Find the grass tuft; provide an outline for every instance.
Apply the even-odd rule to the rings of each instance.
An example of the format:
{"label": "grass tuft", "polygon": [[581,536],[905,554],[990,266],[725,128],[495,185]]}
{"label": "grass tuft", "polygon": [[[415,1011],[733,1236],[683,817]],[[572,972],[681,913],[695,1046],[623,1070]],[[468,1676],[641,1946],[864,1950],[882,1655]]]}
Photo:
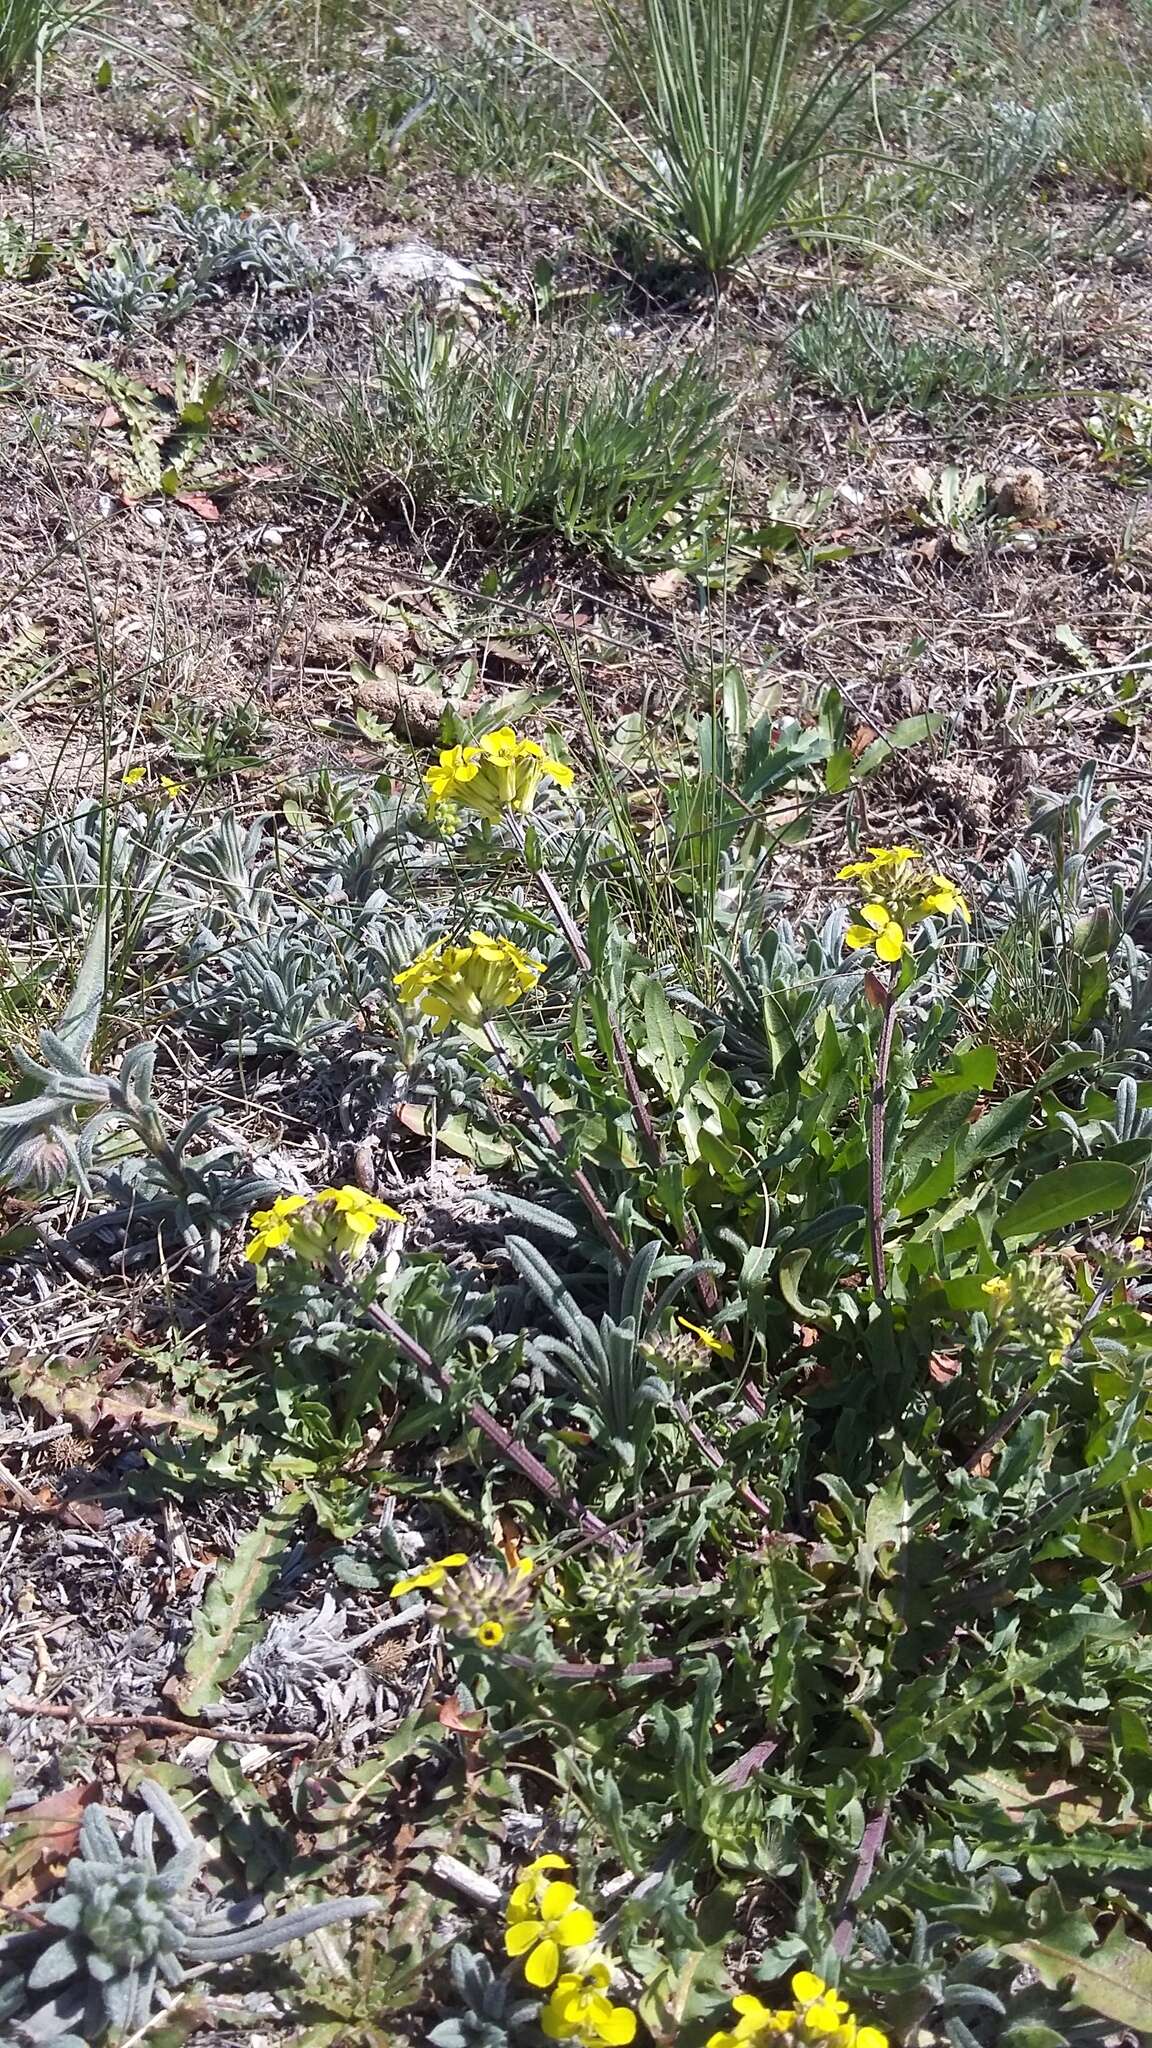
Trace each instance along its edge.
{"label": "grass tuft", "polygon": [[382,342],[365,375],[336,385],[327,400],[297,399],[288,425],[298,462],[313,486],[347,500],[404,506],[415,525],[461,512],[522,537],[557,536],[615,564],[647,566],[692,552],[710,518],[724,525],[726,476],[723,448],[729,401],[718,385],[691,359],[672,372],[661,363],[639,372],[619,360],[608,367],[580,344],[542,356],[536,344],[519,339],[465,347],[457,336],[418,315],[410,317],[398,339]]}
{"label": "grass tuft", "polygon": [[834,291],[814,303],[789,338],[786,356],[795,376],[845,403],[860,403],[870,414],[904,406],[927,414],[949,403],[1000,404],[1037,390],[1039,365],[1034,356],[1006,343],[999,348],[950,337],[919,336],[902,342],[888,313],[847,291]]}

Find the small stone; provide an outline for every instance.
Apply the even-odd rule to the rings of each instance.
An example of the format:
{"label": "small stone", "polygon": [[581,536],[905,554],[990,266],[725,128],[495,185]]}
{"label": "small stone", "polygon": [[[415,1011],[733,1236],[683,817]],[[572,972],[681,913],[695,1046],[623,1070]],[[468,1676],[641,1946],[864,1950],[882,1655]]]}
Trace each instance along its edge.
{"label": "small stone", "polygon": [[452,301],[484,289],[484,281],[477,272],[447,254],[418,240],[364,253],[364,272],[368,288],[374,295],[408,297],[417,292],[431,290],[437,298]]}
{"label": "small stone", "polygon": [[146,505],[140,509],[140,516],[143,521],[153,527],[158,528],[163,526],[165,516],[163,510],[157,506]]}
{"label": "small stone", "polygon": [[999,516],[1018,520],[1028,524],[1043,520],[1047,512],[1047,483],[1041,472],[1032,467],[1023,467],[1018,470],[1001,475],[995,480],[993,488],[993,508]]}

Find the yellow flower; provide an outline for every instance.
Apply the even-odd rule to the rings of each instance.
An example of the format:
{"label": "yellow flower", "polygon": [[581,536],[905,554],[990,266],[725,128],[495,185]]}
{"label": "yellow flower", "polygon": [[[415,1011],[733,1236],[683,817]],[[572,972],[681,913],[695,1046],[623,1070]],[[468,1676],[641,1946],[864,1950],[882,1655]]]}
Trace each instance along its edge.
{"label": "yellow flower", "polygon": [[938,873],[932,873],[932,888],[923,895],[920,904],[920,914],[935,913],[944,916],[959,915],[967,925],[971,923],[971,915],[967,902],[948,877]]}
{"label": "yellow flower", "polygon": [[546,775],[561,787],[571,786],[574,772],[565,764],[546,755],[536,742],[519,738],[512,727],[505,727],[483,737],[477,744],[453,747],[442,752],[438,764],[425,772],[429,817],[451,819],[458,805],[472,810],[491,823],[497,823],[506,810],[523,814],[531,810],[539,783]]}
{"label": "yellow flower", "polygon": [[560,1976],[539,2015],[539,2023],[545,2035],[554,2040],[573,2040],[583,2044],[583,2048],[625,2048],[633,2041],[636,2031],[636,2017],[629,2007],[613,2005],[607,1994],[611,1974],[606,1964],[596,1960],[580,1972],[566,1972]]}
{"label": "yellow flower", "polygon": [[477,1641],[485,1648],[496,1648],[505,1640],[506,1629],[500,1621],[490,1618],[481,1623],[475,1632]]}
{"label": "yellow flower", "polygon": [[860,921],[849,925],[845,934],[845,943],[852,951],[873,945],[879,958],[885,962],[896,963],[901,959],[905,948],[905,934],[903,926],[891,916],[888,906],[878,900],[862,904],[857,914]]}
{"label": "yellow flower", "polygon": [[395,1209],[355,1186],[345,1185],[339,1188],[330,1187],[320,1191],[314,1198],[316,1205],[325,1205],[336,1213],[324,1235],[336,1252],[357,1258],[361,1256],[381,1223],[403,1224],[404,1218]]}
{"label": "yellow flower", "polygon": [[429,1563],[418,1571],[397,1579],[391,1587],[391,1597],[400,1597],[415,1590],[436,1588],[440,1586],[448,1571],[468,1563],[464,1553],[454,1553]]}
{"label": "yellow flower", "polygon": [[679,1326],[694,1335],[709,1350],[719,1356],[730,1360],[734,1358],[734,1349],[731,1342],[679,1315],[676,1319]]}
{"label": "yellow flower", "polygon": [[[808,2006],[828,1996],[828,1986],[821,1978],[809,1971],[799,1971],[792,1977],[790,1987],[793,1995],[799,2005]],[[836,2001],[846,2013],[848,2009],[847,2001]]]}
{"label": "yellow flower", "polygon": [[298,1193],[277,1197],[270,1209],[253,1212],[250,1218],[252,1234],[245,1249],[245,1257],[254,1264],[259,1265],[265,1260],[269,1252],[283,1247],[292,1238],[298,1213],[306,1207],[309,1198]]}
{"label": "yellow flower", "polygon": [[160,777],[160,787],[165,797],[170,801],[176,801],[185,794],[185,785],[169,776],[165,775]]}
{"label": "yellow flower", "polygon": [[122,778],[122,787],[135,787],[140,785],[145,779],[147,772],[146,766],[142,764],[134,764],[125,771]]}
{"label": "yellow flower", "polygon": [[246,1249],[246,1258],[260,1265],[271,1250],[285,1250],[315,1266],[321,1264],[332,1253],[360,1258],[381,1221],[404,1222],[398,1212],[355,1187],[327,1188],[311,1196],[293,1194],[279,1197],[271,1209],[254,1213],[252,1217],[253,1234]]}
{"label": "yellow flower", "polygon": [[733,2006],[739,2017],[734,2029],[713,2034],[706,2043],[706,2048],[741,2048],[741,2044],[770,2041],[789,2032],[797,2021],[798,2015],[794,2009],[769,2009],[753,1994],[740,1994],[733,1998]]}
{"label": "yellow flower", "polygon": [[780,2035],[790,2036],[791,2048],[888,2048],[887,2038],[876,2028],[859,2026],[847,2003],[818,1976],[807,1970],[795,1973],[790,1984],[796,2007],[771,2010],[750,1993],[734,1997],[733,2005],[739,2017],[734,2028],[711,2036],[706,2048],[773,2048]]}
{"label": "yellow flower", "polygon": [[850,863],[837,872],[836,879],[843,880],[872,876],[894,869],[898,871],[921,858],[918,850],[907,845],[890,848],[869,848],[869,856],[866,860]]}
{"label": "yellow flower", "polygon": [[544,966],[505,938],[472,931],[467,945],[454,945],[446,941],[425,949],[417,958],[393,977],[401,1002],[419,1005],[421,1012],[431,1018],[436,1032],[442,1031],[453,1020],[476,1028],[494,1012],[508,1007],[536,986]]}
{"label": "yellow flower", "polygon": [[508,1904],[505,1950],[510,1957],[524,1957],[524,1972],[527,1982],[541,1989],[551,1986],[559,1975],[562,1956],[568,1950],[583,1948],[595,1938],[596,1928],[592,1914],[578,1902],[575,1888],[571,1883],[547,1877],[547,1870],[562,1865],[561,1859],[541,1858],[523,1872]]}

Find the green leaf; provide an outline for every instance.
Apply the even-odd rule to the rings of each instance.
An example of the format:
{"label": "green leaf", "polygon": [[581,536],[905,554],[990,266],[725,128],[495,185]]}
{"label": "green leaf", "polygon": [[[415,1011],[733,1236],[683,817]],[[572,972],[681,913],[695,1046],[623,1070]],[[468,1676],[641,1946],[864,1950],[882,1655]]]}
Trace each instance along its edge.
{"label": "green leaf", "polygon": [[891,754],[921,744],[936,733],[944,722],[942,714],[925,713],[901,720],[885,735],[878,737],[863,752],[856,763],[856,779],[862,779],[883,765]]}
{"label": "green leaf", "polygon": [[898,1167],[901,1185],[906,1189],[913,1185],[925,1166],[938,1163],[967,1127],[969,1117],[978,1100],[976,1091],[968,1091],[946,1095],[933,1104],[910,1130],[905,1126],[892,1164]]}
{"label": "green leaf", "polygon": [[835,795],[843,793],[848,787],[852,779],[853,757],[851,748],[845,747],[837,750],[830,755],[825,766],[825,789],[828,794]]}
{"label": "green leaf", "polygon": [[637,1049],[641,1060],[657,1078],[672,1101],[679,1099],[687,1066],[687,1055],[695,1041],[695,1034],[674,1013],[662,984],[654,976],[645,983],[643,994],[645,1043]]}
{"label": "green leaf", "polygon": [[956,1180],[956,1147],[951,1143],[938,1159],[928,1161],[921,1176],[903,1195],[897,1205],[897,1213],[903,1220],[946,1199],[952,1193]]}
{"label": "green leaf", "polygon": [[109,939],[109,902],[105,893],[93,924],[70,999],[56,1027],[56,1036],[76,1060],[86,1061],[97,1029],[104,997]]}
{"label": "green leaf", "polygon": [[267,1626],[258,1609],[279,1568],[295,1522],[306,1500],[302,1492],[287,1496],[239,1545],[232,1559],[211,1582],[195,1618],[192,1637],[185,1652],[184,1677],[177,1692],[181,1711],[192,1716],[217,1699],[223,1686]]}
{"label": "green leaf", "polygon": [[1004,1242],[1030,1241],[1083,1219],[1117,1212],[1130,1200],[1137,1178],[1130,1168],[1114,1162],[1079,1161],[1041,1176],[1002,1213],[997,1227]]}
{"label": "green leaf", "polygon": [[[1152,1949],[1130,1938],[1117,1925],[1104,1944],[1085,1956],[1066,1945],[1053,1934],[1008,1945],[1008,1953],[1037,1971],[1047,1988],[1054,1990],[1069,1979],[1075,2001],[1142,2036],[1152,2033]],[[1117,1860],[1122,1862],[1122,1851],[1117,1849]]]}
{"label": "green leaf", "polygon": [[997,1072],[997,1054],[993,1046],[976,1046],[955,1053],[943,1070],[932,1076],[910,1096],[909,1116],[918,1116],[928,1109],[931,1104],[943,1097],[971,1090],[981,1095],[994,1085]]}
{"label": "green leaf", "polygon": [[959,1171],[962,1177],[977,1163],[1015,1147],[1031,1119],[1035,1103],[1034,1091],[1026,1090],[1008,1097],[995,1104],[960,1136],[957,1147]]}

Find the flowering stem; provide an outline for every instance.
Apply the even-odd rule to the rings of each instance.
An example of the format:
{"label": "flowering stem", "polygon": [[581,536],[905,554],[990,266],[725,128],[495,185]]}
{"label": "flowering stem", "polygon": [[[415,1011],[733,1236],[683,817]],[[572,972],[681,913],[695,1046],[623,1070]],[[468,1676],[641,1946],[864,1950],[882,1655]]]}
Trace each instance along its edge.
{"label": "flowering stem", "polygon": [[[584,1534],[594,1541],[612,1549],[622,1549],[624,1545],[601,1519],[572,1498],[566,1498],[553,1474],[528,1450],[518,1443],[482,1403],[474,1401],[467,1408],[468,1419],[490,1442],[500,1458],[575,1520]],[[366,1311],[370,1320],[391,1340],[399,1351],[433,1379],[448,1394],[454,1389],[450,1372],[437,1364],[428,1351],[386,1310],[371,1302]]]}
{"label": "flowering stem", "polygon": [[874,1292],[880,1298],[886,1289],[886,1271],[884,1237],[885,1190],[885,1130],[888,1076],[896,1021],[896,973],[883,988],[883,1015],[871,1101],[870,1138],[870,1163],[868,1201],[869,1253]]}
{"label": "flowering stem", "polygon": [[[519,1070],[513,1065],[493,1024],[489,1021],[484,1024],[484,1033],[501,1069],[538,1125],[549,1146],[562,1156],[564,1147],[562,1135],[555,1121],[544,1108]],[[571,1168],[571,1178],[596,1226],[618,1260],[628,1263],[628,1252],[587,1172],[581,1166]]]}

